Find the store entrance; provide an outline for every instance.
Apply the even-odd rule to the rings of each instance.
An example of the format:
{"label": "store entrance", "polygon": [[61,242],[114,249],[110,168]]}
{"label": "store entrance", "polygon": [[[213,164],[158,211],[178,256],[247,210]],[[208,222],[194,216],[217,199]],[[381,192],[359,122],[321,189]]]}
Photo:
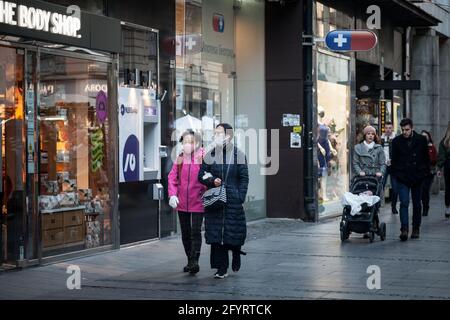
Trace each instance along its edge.
{"label": "store entrance", "polygon": [[109,250],[114,244],[117,210],[116,164],[117,126],[116,91],[111,89],[116,81],[110,54],[99,54],[95,57],[82,53],[47,49],[26,45],[5,43],[0,49],[0,144],[2,176],[0,187],[1,222],[0,235],[0,270],[30,265],[64,254],[75,254],[84,250]]}
{"label": "store entrance", "polygon": [[24,187],[23,178],[24,174],[23,157],[23,129],[24,107],[24,55],[22,50],[0,46],[0,131],[1,135],[0,144],[2,177],[0,187],[1,217],[0,240],[0,264],[2,269],[13,265],[20,255],[20,249],[24,245],[20,242],[24,240],[24,209]]}

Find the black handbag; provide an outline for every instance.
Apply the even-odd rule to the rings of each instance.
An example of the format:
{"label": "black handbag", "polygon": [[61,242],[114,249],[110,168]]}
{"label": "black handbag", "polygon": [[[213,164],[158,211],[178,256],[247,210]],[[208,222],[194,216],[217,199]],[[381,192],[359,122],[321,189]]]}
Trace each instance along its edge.
{"label": "black handbag", "polygon": [[226,174],[225,179],[220,187],[215,187],[208,190],[202,195],[202,200],[204,208],[209,211],[214,211],[222,209],[226,204],[227,200],[226,189],[226,183],[230,167],[229,163]]}

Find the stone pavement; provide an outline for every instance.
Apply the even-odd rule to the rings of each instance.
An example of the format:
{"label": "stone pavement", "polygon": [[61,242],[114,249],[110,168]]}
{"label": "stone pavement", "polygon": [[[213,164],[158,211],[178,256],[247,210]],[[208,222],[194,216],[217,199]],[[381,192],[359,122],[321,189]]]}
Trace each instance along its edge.
{"label": "stone pavement", "polygon": [[[200,263],[201,271],[194,277],[181,272],[185,260],[180,238],[175,237],[107,253],[52,265],[27,269],[15,272],[0,273],[0,299],[184,299],[195,300],[290,299],[450,299],[450,222],[444,218],[443,194],[432,197],[432,209],[429,217],[424,218],[421,240],[409,240],[403,243],[398,240],[399,230],[399,218],[390,213],[386,205],[380,218],[387,223],[387,241],[381,242],[378,237],[372,245],[360,235],[352,235],[349,241],[342,244],[339,237],[339,219],[332,219],[317,223],[304,223],[300,221],[268,219],[249,224],[248,240],[243,249],[249,254],[243,257],[243,267],[239,273],[231,275],[225,280],[213,279],[214,270],[209,269],[209,246],[203,245]],[[66,287],[66,268],[70,265],[78,265],[82,272],[82,289],[69,291]],[[380,266],[381,272],[381,290],[371,290],[367,289],[367,268],[372,265]]]}

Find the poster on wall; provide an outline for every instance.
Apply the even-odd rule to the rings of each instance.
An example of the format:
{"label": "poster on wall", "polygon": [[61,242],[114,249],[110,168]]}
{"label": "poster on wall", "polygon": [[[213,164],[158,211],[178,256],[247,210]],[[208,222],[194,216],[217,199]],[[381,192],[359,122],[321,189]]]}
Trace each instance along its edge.
{"label": "poster on wall", "polygon": [[291,132],[291,134],[290,147],[294,149],[298,149],[302,147],[301,140],[301,135],[297,133],[293,132]]}
{"label": "poster on wall", "polygon": [[145,94],[148,94],[148,90],[122,87],[119,90],[119,158],[120,178],[119,182],[132,182],[144,180],[143,164],[143,115]]}
{"label": "poster on wall", "polygon": [[284,127],[290,127],[299,126],[300,124],[300,115],[298,114],[283,114],[283,118],[282,123]]}

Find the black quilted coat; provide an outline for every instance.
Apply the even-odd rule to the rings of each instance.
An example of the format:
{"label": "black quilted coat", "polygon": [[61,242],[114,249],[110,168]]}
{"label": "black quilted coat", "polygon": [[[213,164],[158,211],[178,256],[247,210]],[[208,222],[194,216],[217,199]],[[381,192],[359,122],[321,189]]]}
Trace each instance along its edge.
{"label": "black quilted coat", "polygon": [[[245,213],[243,207],[246,198],[249,180],[247,160],[244,154],[236,147],[232,144],[228,144],[226,148],[224,148],[222,157],[215,155],[216,149],[207,153],[198,176],[198,180],[209,188],[214,188],[214,179],[219,178],[224,182],[228,166],[229,168],[226,184],[227,203],[224,209],[215,211],[205,210],[205,239],[207,244],[220,244],[236,246],[242,246],[245,242],[247,233]],[[213,176],[204,180],[205,173],[209,173]],[[231,157],[234,160],[230,161]]]}

